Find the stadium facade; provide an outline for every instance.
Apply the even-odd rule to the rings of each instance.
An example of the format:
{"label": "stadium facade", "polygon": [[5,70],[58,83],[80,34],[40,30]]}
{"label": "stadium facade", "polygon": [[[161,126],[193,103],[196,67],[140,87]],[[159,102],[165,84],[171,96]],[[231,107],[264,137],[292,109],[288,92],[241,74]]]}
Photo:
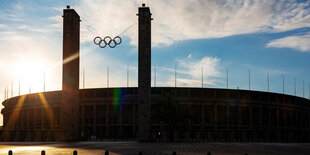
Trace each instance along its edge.
{"label": "stadium facade", "polygon": [[139,9],[138,19],[139,23],[139,49],[139,66],[138,87],[114,88],[79,89],[79,26],[80,20],[78,14],[71,8],[64,9],[63,46],[63,87],[62,91],[43,92],[18,96],[3,101],[4,108],[2,112],[4,125],[1,137],[3,141],[65,141],[119,139],[136,139],[140,141],[175,141],[218,142],[310,142],[310,100],[304,98],[288,95],[275,93],[243,90],[204,88],[158,87],[151,88],[151,18],[150,8],[143,6]]}
{"label": "stadium facade", "polygon": [[[183,141],[234,142],[310,142],[310,104],[309,100],[299,97],[281,94],[264,92],[240,90],[201,88],[178,88],[152,87],[151,92],[152,114],[151,118],[155,118],[159,110],[153,107],[160,103],[167,103],[167,94],[169,94],[182,105],[186,105],[189,114],[188,118],[183,121],[187,123],[184,136]],[[84,140],[88,140],[96,138],[97,140],[110,139],[126,139],[135,138],[138,130],[138,88],[99,88],[97,89],[88,89],[80,90],[79,105],[79,113],[72,113],[73,116],[79,118],[79,139]],[[5,140],[10,141],[53,141],[57,140],[57,134],[61,131],[60,122],[61,97],[62,91],[56,91],[52,92],[38,93],[15,97],[2,102],[5,107],[2,111],[4,118],[5,136]],[[165,122],[151,119],[150,130],[150,139],[153,141],[181,141],[182,137],[178,129],[173,132],[165,127]],[[161,136],[157,135],[161,132]]]}

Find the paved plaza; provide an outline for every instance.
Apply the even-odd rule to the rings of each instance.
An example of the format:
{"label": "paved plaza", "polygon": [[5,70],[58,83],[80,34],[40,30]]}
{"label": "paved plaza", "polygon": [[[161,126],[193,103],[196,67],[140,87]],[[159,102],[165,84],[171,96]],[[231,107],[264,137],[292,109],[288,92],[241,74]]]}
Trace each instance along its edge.
{"label": "paved plaza", "polygon": [[171,154],[174,150],[177,154],[188,155],[205,155],[210,152],[214,155],[244,155],[246,152],[250,155],[306,155],[310,154],[310,144],[305,144],[297,143],[293,144],[275,143],[149,143],[127,142],[88,142],[66,143],[6,143],[2,142],[0,145],[0,155],[7,155],[9,150],[13,150],[13,155],[40,155],[42,150],[46,150],[46,155],[68,155],[73,154],[74,149],[78,151],[78,155],[103,155],[107,149],[110,153],[110,155],[138,155],[139,150],[143,152],[143,155],[166,155]]}

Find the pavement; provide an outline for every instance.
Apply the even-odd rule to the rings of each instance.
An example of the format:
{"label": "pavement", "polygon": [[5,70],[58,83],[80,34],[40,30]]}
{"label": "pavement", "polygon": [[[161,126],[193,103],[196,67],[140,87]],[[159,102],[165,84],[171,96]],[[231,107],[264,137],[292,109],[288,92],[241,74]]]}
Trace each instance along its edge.
{"label": "pavement", "polygon": [[13,151],[13,155],[41,155],[41,151],[44,150],[46,155],[72,155],[74,150],[78,151],[78,155],[104,155],[105,151],[109,151],[109,155],[137,155],[141,150],[143,155],[171,155],[175,151],[177,155],[207,155],[207,152],[211,152],[212,155],[246,155],[244,154],[253,155],[310,155],[310,143],[149,143],[127,142],[85,142],[63,143],[22,142],[21,142],[0,142],[0,155],[8,155],[8,151],[11,150]]}

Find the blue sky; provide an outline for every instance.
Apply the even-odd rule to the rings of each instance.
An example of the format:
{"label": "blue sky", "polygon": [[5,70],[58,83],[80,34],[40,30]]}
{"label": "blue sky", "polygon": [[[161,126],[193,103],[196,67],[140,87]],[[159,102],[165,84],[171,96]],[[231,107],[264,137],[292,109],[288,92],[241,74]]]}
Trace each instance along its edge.
{"label": "blue sky", "polygon": [[[129,67],[129,87],[137,86],[137,23],[137,8],[143,3],[150,7],[153,19],[152,24],[152,69],[157,68],[156,86],[174,86],[174,65],[177,69],[177,86],[190,87],[201,87],[201,68],[203,67],[204,77],[203,75],[204,87],[226,88],[226,73],[227,67],[229,72],[229,89],[248,89],[248,72],[251,71],[251,90],[267,91],[267,74],[270,73],[270,91],[282,94],[282,79],[284,75],[285,87],[285,93],[294,95],[294,79],[296,79],[297,95],[303,96],[303,80],[304,82],[304,97],[309,98],[310,70],[310,1],[258,0],[231,1],[203,0],[147,0],[121,0],[117,1],[109,0],[69,0],[65,1],[55,0],[36,1],[32,0],[2,0],[0,4],[0,94],[4,94],[5,87],[9,87],[10,97],[13,83],[13,96],[18,95],[18,81],[21,81],[21,94],[29,93],[29,86],[32,92],[38,92],[43,90],[43,75],[46,74],[46,90],[61,90],[62,32],[62,11],[68,4],[81,15],[81,73],[85,67],[85,88],[107,87],[107,67],[110,67],[110,87],[126,86],[127,67]],[[108,35],[114,37],[133,24],[136,24],[122,35],[123,40],[122,44],[113,49],[107,48],[101,49],[93,43],[93,37]],[[4,95],[0,95],[0,100],[4,99]]]}

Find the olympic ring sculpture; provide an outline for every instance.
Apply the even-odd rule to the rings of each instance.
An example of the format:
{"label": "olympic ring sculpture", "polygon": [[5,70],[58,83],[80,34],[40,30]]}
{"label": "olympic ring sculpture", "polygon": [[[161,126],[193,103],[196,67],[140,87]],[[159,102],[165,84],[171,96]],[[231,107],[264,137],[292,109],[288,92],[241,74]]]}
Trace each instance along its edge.
{"label": "olympic ring sculpture", "polygon": [[117,36],[112,39],[110,36],[107,36],[102,39],[102,38],[98,36],[94,38],[94,43],[99,46],[99,47],[104,48],[108,45],[111,48],[113,48],[120,44],[121,44],[122,40],[121,37]]}

